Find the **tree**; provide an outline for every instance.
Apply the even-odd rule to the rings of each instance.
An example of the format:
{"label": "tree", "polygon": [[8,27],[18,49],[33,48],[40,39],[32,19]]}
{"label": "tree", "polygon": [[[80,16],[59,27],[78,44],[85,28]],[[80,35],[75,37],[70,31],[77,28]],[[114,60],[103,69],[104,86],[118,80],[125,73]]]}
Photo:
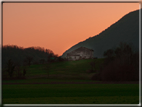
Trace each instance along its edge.
{"label": "tree", "polygon": [[40,64],[44,64],[45,63],[45,59],[40,59]]}
{"label": "tree", "polygon": [[124,43],[121,42],[118,48],[115,49],[115,54],[116,58],[120,58],[123,64],[125,61],[123,60],[128,60],[129,64],[131,62],[133,54],[134,54],[132,50],[132,49],[128,44]]}
{"label": "tree", "polygon": [[114,53],[115,52],[111,49],[107,50],[105,53],[104,51],[104,56],[109,58],[113,57]]}
{"label": "tree", "polygon": [[112,61],[114,58],[114,50],[110,49],[104,52],[104,56],[106,57],[105,61],[105,65]]}
{"label": "tree", "polygon": [[48,62],[53,62],[55,58],[54,57],[54,53],[50,53],[48,56]]}
{"label": "tree", "polygon": [[117,57],[122,57],[123,56],[127,57],[131,57],[131,56],[133,53],[132,49],[128,44],[124,43],[121,42],[118,48],[115,49],[115,53]]}
{"label": "tree", "polygon": [[10,77],[12,78],[13,77],[13,73],[15,68],[15,66],[12,60],[10,59],[9,58],[7,65],[7,71]]}
{"label": "tree", "polygon": [[30,66],[33,59],[33,57],[29,56],[28,55],[24,61],[26,63]]}
{"label": "tree", "polygon": [[26,69],[24,67],[23,71],[23,75],[24,77],[26,73]]}
{"label": "tree", "polygon": [[92,78],[94,80],[99,78],[100,80],[105,81],[138,81],[139,77],[139,57],[138,53],[134,53],[132,50],[132,49],[128,44],[124,43],[120,43],[119,47],[118,47],[114,50],[109,49],[109,50],[104,53],[104,56],[106,56],[105,60],[104,58],[104,63],[101,71],[99,71],[99,73],[94,75]]}
{"label": "tree", "polygon": [[16,76],[17,79],[21,79],[22,77],[21,69],[19,65],[18,64],[15,68]]}

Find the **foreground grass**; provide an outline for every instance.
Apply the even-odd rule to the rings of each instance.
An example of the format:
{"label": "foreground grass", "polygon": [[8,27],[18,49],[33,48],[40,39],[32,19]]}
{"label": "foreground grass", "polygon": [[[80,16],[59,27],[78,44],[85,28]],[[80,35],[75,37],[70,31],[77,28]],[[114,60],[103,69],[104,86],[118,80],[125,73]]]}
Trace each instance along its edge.
{"label": "foreground grass", "polygon": [[2,89],[3,95],[3,104],[16,104],[14,103],[21,104],[66,104],[94,104],[112,104],[138,104],[139,102],[139,95],[138,84],[31,84],[33,85],[26,84],[20,85],[22,84],[10,85],[6,84],[8,85],[3,85]]}
{"label": "foreground grass", "polygon": [[55,79],[41,78],[31,78],[33,79],[28,79],[14,80],[3,80],[2,82],[3,84],[8,83],[6,84],[16,83],[20,84],[21,83],[26,83],[24,84],[33,83],[46,83],[50,82],[48,83],[53,82],[94,82],[92,80],[86,79],[82,80],[84,79]]}
{"label": "foreground grass", "polygon": [[108,96],[110,97],[106,96],[98,96],[94,97],[46,97],[30,98],[13,98],[15,99],[11,98],[5,99],[2,101],[7,102],[10,104],[137,104],[138,102],[138,97],[136,96]]}
{"label": "foreground grass", "polygon": [[[43,65],[32,65],[27,67],[27,70],[26,79],[22,80],[5,80],[3,81],[2,92],[2,100],[3,104],[138,104],[139,102],[139,85],[137,84],[43,84],[42,83],[55,82],[91,82],[90,78],[94,74],[92,73],[87,73],[86,71],[91,68],[90,63],[90,62],[94,61],[93,59],[89,59],[87,60],[71,61],[59,62],[51,63]],[[100,69],[100,66],[103,61],[103,59],[95,59],[96,63],[95,65],[95,69],[98,70]],[[30,83],[40,83],[42,84],[29,84]],[[13,83],[19,83],[17,84],[11,84]]]}

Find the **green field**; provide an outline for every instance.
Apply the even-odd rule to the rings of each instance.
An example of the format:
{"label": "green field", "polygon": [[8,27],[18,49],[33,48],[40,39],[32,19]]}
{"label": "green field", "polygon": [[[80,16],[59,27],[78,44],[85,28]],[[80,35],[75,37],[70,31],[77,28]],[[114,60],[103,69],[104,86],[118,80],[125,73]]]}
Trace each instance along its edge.
{"label": "green field", "polygon": [[[42,78],[59,79],[90,79],[92,77],[93,73],[87,73],[87,70],[91,68],[90,62],[94,61],[92,60],[94,59],[89,59],[87,60],[70,61],[58,62],[50,63],[46,64],[42,64],[36,65],[26,66],[27,74],[26,72],[26,77],[27,79],[34,78],[40,78],[44,79]],[[102,62],[102,60],[100,59],[95,61],[99,63],[96,64],[98,64]],[[99,69],[99,67],[100,66],[96,65],[96,69]],[[24,67],[21,67],[21,71],[23,68]],[[7,73],[6,71],[5,73]],[[16,75],[15,73],[14,75]]]}
{"label": "green field", "polygon": [[[94,59],[89,60],[71,61],[59,62],[42,65],[32,65],[29,67],[27,67],[27,70],[26,79],[20,80],[5,80],[3,81],[2,92],[2,100],[3,104],[138,104],[139,102],[139,85],[137,84],[88,84],[93,81],[89,78],[95,73],[87,73],[86,71],[91,67],[89,63]],[[96,59],[97,65],[96,63],[95,69],[99,69],[100,64],[104,60],[100,59]],[[85,84],[81,84],[77,82],[85,82]],[[52,84],[52,82],[57,82],[56,84]],[[63,82],[68,82],[65,84],[61,83]]]}
{"label": "green field", "polygon": [[138,104],[139,102],[139,100],[138,95],[139,97],[138,88],[138,84],[31,84],[18,84],[14,85],[3,85],[3,104],[28,104],[71,104],[69,103],[76,104],[106,104],[104,103],[109,104]]}
{"label": "green field", "polygon": [[36,78],[36,77],[40,78],[39,77],[43,78],[44,77],[48,78],[52,79],[50,78],[63,79],[61,78],[68,79],[88,79],[94,74],[89,74],[88,75],[87,70],[91,68],[90,63],[90,62],[94,60],[93,59],[89,59],[87,60],[83,60],[73,61],[57,62],[47,64],[43,65],[32,65],[28,68],[28,72],[26,73],[28,73],[27,77],[32,78],[30,77]]}

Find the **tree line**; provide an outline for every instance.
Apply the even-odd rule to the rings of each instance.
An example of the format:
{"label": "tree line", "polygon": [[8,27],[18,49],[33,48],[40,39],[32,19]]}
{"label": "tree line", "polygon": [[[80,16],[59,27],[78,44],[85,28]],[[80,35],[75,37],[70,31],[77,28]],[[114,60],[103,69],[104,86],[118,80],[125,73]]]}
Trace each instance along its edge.
{"label": "tree line", "polygon": [[[120,43],[120,45],[115,49],[110,49],[104,52],[104,58],[105,56],[103,64],[101,66],[100,70],[96,72],[96,73],[92,78],[92,80],[107,81],[138,81],[139,79],[139,53],[133,52],[131,46],[127,45],[129,44],[124,43]],[[94,64],[91,66],[95,66],[95,61],[92,63],[90,64]]]}
{"label": "tree line", "polygon": [[[40,47],[31,47],[27,48],[19,47],[15,45],[7,45],[2,47],[2,67],[3,77],[5,77],[4,75],[6,71],[8,73],[10,78],[13,78],[13,74],[16,73],[18,79],[19,78],[25,77],[26,72],[27,70],[26,71],[26,66],[29,66],[33,64],[40,64],[51,63],[57,61],[62,61],[62,58],[58,56],[59,55],[53,53],[53,51],[49,49],[45,49]],[[23,72],[20,72],[21,71]]]}

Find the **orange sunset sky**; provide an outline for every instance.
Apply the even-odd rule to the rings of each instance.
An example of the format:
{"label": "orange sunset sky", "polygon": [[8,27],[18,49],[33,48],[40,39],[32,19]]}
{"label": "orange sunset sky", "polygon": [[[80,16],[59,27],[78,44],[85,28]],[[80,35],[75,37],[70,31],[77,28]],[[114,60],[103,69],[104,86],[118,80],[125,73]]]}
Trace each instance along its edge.
{"label": "orange sunset sky", "polygon": [[33,47],[31,46],[37,47],[37,46],[52,50],[55,54],[61,55],[68,49],[79,42],[83,41],[90,37],[94,36],[98,34],[104,30],[124,16],[126,14],[132,11],[139,9],[139,3],[3,3],[3,45],[15,45],[26,48],[29,47]]}

